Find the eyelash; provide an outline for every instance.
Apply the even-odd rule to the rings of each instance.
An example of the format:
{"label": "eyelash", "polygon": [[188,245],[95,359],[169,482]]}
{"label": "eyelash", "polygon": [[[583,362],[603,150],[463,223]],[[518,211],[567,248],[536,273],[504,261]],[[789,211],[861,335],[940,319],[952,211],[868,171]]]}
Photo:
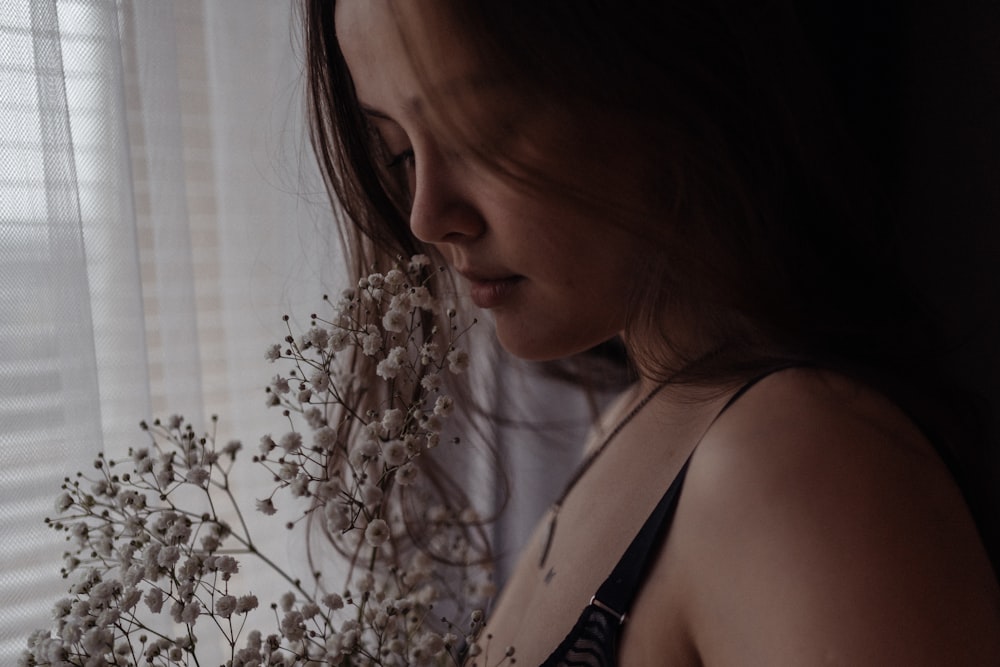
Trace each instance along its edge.
{"label": "eyelash", "polygon": [[403,151],[392,157],[386,166],[391,169],[398,167],[408,162],[412,163],[415,159],[415,155],[412,148]]}

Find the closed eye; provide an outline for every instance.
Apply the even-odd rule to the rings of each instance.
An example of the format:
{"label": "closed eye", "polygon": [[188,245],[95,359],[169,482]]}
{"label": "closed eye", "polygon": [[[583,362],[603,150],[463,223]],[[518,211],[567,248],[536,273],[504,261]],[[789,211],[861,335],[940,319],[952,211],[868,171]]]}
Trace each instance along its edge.
{"label": "closed eye", "polygon": [[403,166],[412,166],[415,161],[415,155],[414,150],[411,148],[392,156],[386,166],[391,169]]}

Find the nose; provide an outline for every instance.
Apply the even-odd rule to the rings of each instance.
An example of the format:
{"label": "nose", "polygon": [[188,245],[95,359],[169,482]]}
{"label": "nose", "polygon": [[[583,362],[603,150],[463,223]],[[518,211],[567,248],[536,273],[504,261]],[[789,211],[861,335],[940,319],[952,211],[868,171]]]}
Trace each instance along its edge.
{"label": "nose", "polygon": [[445,155],[429,146],[416,157],[410,223],[411,231],[420,240],[430,244],[459,243],[477,238],[485,229],[485,222],[475,203],[474,191],[469,167],[456,157]]}

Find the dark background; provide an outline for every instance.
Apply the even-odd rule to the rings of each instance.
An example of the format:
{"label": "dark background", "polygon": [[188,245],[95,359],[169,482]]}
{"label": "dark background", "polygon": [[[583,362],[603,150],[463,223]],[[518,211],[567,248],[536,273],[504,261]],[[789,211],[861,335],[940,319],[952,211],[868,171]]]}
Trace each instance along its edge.
{"label": "dark background", "polygon": [[987,428],[981,442],[970,443],[968,466],[988,513],[985,532],[996,563],[1000,563],[1000,260],[1000,2],[993,0],[937,2],[799,0],[797,4],[809,39],[815,43],[839,91],[851,128],[868,150],[890,196],[901,265],[917,291],[937,314],[945,332],[945,365],[959,382],[971,389]]}

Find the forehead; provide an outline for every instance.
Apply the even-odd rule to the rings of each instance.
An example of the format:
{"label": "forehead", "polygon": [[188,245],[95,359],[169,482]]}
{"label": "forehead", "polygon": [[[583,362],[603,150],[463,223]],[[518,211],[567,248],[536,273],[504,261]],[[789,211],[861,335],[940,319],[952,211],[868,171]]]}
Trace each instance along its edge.
{"label": "forehead", "polygon": [[387,0],[339,0],[335,12],[336,34],[337,40],[355,84],[359,96],[363,101],[370,97],[370,90],[376,82],[398,78],[400,68],[407,64],[398,25]]}
{"label": "forehead", "polygon": [[438,3],[408,1],[399,3],[388,0],[338,0],[336,10],[336,37],[354,82],[359,101],[391,113],[419,111],[422,89],[437,93],[453,93],[457,83],[474,78],[474,70],[467,51],[461,48]]}

